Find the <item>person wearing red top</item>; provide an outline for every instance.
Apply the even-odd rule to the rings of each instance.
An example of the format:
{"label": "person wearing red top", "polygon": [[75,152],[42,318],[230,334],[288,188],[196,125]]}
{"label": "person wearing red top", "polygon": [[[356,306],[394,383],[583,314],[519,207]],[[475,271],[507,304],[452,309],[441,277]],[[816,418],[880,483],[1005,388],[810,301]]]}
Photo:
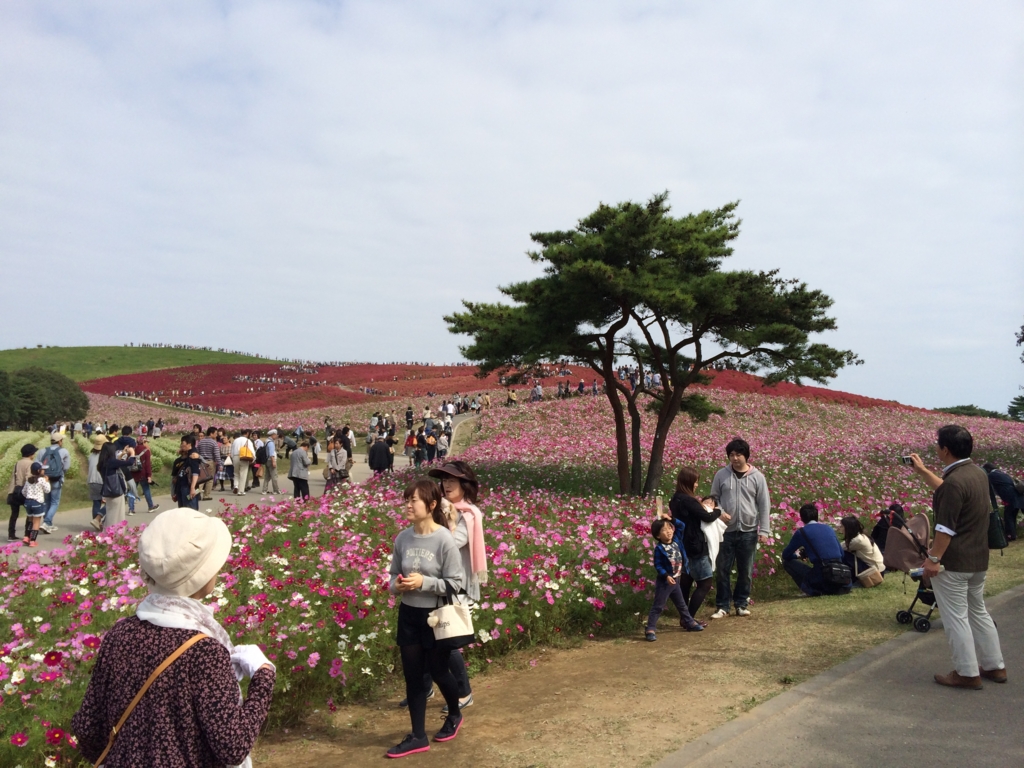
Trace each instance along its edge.
{"label": "person wearing red top", "polygon": [[150,486],[153,480],[152,475],[152,454],[148,442],[147,434],[141,434],[137,441],[136,456],[139,460],[138,468],[132,472],[133,478],[147,502],[149,512],[155,511],[160,506],[153,503]]}

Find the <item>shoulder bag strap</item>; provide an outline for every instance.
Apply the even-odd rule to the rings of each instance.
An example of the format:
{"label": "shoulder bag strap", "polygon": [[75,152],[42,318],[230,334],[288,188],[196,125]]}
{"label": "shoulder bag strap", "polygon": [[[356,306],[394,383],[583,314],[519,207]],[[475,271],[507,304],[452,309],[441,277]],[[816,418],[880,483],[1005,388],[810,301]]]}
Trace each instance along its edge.
{"label": "shoulder bag strap", "polygon": [[823,564],[823,561],[820,555],[814,546],[809,535],[806,534],[806,525],[802,530],[805,532],[803,537],[807,545],[819,560],[819,562]]}
{"label": "shoulder bag strap", "polygon": [[209,635],[198,633],[187,640],[172,653],[153,671],[127,707],[117,723],[112,729],[107,745],[95,763],[95,768],[99,768],[112,747],[119,732],[145,693],[160,675],[179,657],[200,640],[206,639]]}

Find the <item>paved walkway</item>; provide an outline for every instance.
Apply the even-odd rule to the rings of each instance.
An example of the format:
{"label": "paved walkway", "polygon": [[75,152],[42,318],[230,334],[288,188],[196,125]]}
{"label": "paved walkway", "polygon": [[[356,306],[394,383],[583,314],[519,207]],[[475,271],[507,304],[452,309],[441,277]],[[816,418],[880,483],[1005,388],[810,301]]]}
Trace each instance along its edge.
{"label": "paved walkway", "polygon": [[[29,551],[50,550],[62,545],[65,537],[86,531],[95,531],[91,526],[91,507],[58,511],[55,520],[58,530],[51,534],[39,533],[39,548]],[[244,496],[235,496],[230,491],[213,494],[212,500],[200,502],[200,510],[218,512],[226,504],[272,503],[272,499],[292,496],[292,483],[285,477],[287,460],[282,457],[279,463],[279,486],[281,493],[277,495],[266,495],[254,489]],[[168,478],[164,474],[159,480],[164,484],[153,490],[165,490],[167,494],[155,494],[152,499],[159,507],[154,513],[146,512],[146,503],[143,499],[136,503],[137,515],[127,517],[130,524],[137,526],[148,524],[161,512],[178,506],[171,499],[167,486]],[[310,492],[313,497],[322,496],[325,484],[322,471],[326,461],[326,453],[320,453],[320,464],[310,467]],[[351,475],[354,483],[361,484],[373,475],[366,462],[366,454],[355,454]],[[468,414],[460,414],[453,418],[454,429],[453,443],[461,423],[471,418]],[[407,467],[408,459],[401,453],[400,449],[395,458],[395,468]],[[18,521],[18,534],[22,533],[24,526],[24,514]]]}
{"label": "paved walkway", "polygon": [[981,692],[946,688],[933,683],[933,674],[949,672],[953,667],[940,619],[925,636],[912,630],[802,684],[692,742],[660,762],[656,768],[731,766],[783,767],[804,766],[961,766],[1001,768],[1024,765],[1024,736],[1021,731],[1024,694],[1024,584],[986,601],[998,627],[1009,680],[1007,684],[986,683]]}

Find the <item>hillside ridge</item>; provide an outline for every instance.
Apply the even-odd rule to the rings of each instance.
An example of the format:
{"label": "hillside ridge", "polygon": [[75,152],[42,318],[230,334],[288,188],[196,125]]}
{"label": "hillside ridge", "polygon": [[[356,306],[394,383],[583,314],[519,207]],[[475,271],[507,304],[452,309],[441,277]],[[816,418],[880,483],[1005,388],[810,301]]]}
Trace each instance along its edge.
{"label": "hillside ridge", "polygon": [[192,366],[231,363],[275,363],[280,361],[248,354],[195,348],[130,346],[96,346],[68,347],[50,346],[0,350],[0,370],[12,371],[28,367],[39,367],[60,372],[77,382],[114,376]]}

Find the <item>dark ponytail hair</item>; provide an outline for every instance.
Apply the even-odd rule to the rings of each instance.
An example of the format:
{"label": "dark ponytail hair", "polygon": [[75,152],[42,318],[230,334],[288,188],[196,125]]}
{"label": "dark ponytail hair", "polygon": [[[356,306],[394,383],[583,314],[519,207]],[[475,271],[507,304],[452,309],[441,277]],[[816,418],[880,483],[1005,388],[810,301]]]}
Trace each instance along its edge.
{"label": "dark ponytail hair", "polygon": [[447,522],[441,508],[442,493],[439,485],[431,479],[421,477],[408,485],[404,492],[404,498],[406,502],[416,496],[425,503],[426,507],[431,511],[432,519],[436,524],[447,527]]}
{"label": "dark ponytail hair", "polygon": [[687,466],[681,468],[677,476],[676,485],[676,493],[681,493],[690,496],[695,497],[695,490],[699,477],[697,470],[692,467]]}

